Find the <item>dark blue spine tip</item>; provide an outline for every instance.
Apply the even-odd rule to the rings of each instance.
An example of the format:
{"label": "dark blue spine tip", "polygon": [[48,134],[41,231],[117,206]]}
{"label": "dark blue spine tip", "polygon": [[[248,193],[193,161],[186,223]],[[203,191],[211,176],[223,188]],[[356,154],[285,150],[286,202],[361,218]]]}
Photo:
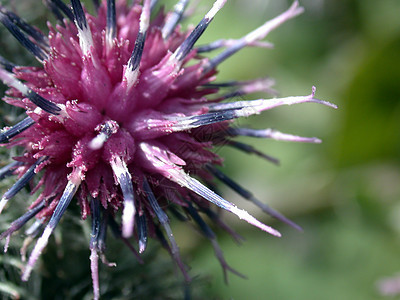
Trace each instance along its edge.
{"label": "dark blue spine tip", "polygon": [[197,53],[205,53],[210,52],[214,50],[218,49],[224,46],[224,40],[220,39],[221,40],[217,40],[208,44],[203,45],[196,47]]}
{"label": "dark blue spine tip", "polygon": [[36,220],[32,225],[25,230],[25,235],[26,235],[32,238],[36,238],[43,230],[44,226],[44,222],[41,220]]}
{"label": "dark blue spine tip", "polygon": [[152,208],[155,213],[161,224],[165,224],[168,223],[169,220],[167,215],[162,209],[159,205],[146,179],[144,178],[143,184],[143,188],[149,201]]}
{"label": "dark blue spine tip", "polygon": [[240,135],[240,130],[237,128],[233,127],[229,127],[226,132],[227,132],[228,135],[232,137],[238,137],[236,136]]}
{"label": "dark blue spine tip", "polygon": [[219,219],[219,215],[210,209],[210,208],[199,206],[200,211],[204,212],[208,217],[211,220],[215,222],[217,222]]}
{"label": "dark blue spine tip", "polygon": [[215,57],[209,60],[208,64],[207,65],[203,70],[203,74],[207,73],[213,69],[218,65],[240,50],[244,47],[246,46],[246,41],[241,41],[243,42],[238,42],[227,49]]}
{"label": "dark blue spine tip", "polygon": [[100,212],[100,203],[98,199],[94,199],[92,198],[90,202],[91,213],[92,221],[92,229],[90,243],[90,248],[93,249],[97,246],[97,242],[99,238],[101,219],[99,218],[101,217]]}
{"label": "dark blue spine tip", "polygon": [[7,15],[11,22],[12,22],[23,31],[38,43],[44,46],[48,47],[48,44],[45,36],[38,30],[32,26],[30,25],[13,12],[2,9],[3,12]]}
{"label": "dark blue spine tip", "polygon": [[238,194],[244,198],[252,202],[259,207],[265,212],[274,218],[283,222],[291,226],[300,231],[302,231],[301,227],[296,224],[292,221],[288,219],[278,212],[270,208],[270,207],[256,199],[252,193],[241,186],[230,178],[225,174],[213,166],[209,164],[205,166],[209,172],[229,187]]}
{"label": "dark blue spine tip", "polygon": [[189,220],[190,219],[181,212],[174,206],[173,205],[169,205],[168,208],[170,212],[174,215],[174,217],[180,221],[185,222]]}
{"label": "dark blue spine tip", "polygon": [[59,0],[44,0],[44,3],[47,8],[52,12],[58,21],[62,24],[63,24],[64,19],[64,15],[71,21],[73,22],[74,20],[73,14],[70,8],[64,4],[64,3]]}
{"label": "dark blue spine tip", "polygon": [[162,28],[163,36],[164,38],[168,38],[172,33],[176,27],[177,25],[181,20],[184,12],[189,2],[189,0],[179,0],[179,2],[175,5],[174,10],[170,15],[167,20],[167,21],[164,25],[163,30]]}
{"label": "dark blue spine tip", "polygon": [[10,141],[8,140],[16,136],[20,133],[32,126],[35,122],[32,118],[28,117],[18,123],[8,130],[1,133],[0,136],[0,143],[6,143]]}
{"label": "dark blue spine tip", "polygon": [[49,113],[54,115],[58,115],[61,110],[61,108],[59,107],[54,103],[44,98],[38,94],[31,90],[29,90],[26,95],[27,98],[33,103],[45,111]]}
{"label": "dark blue spine tip", "polygon": [[228,82],[216,83],[207,83],[202,85],[203,87],[212,88],[221,88],[230,87],[234,87],[241,84],[237,81],[226,81]]}
{"label": "dark blue spine tip", "polygon": [[87,27],[87,22],[85,14],[80,0],[71,0],[72,9],[73,9],[74,18],[78,27],[82,30],[86,29],[88,26]]}
{"label": "dark blue spine tip", "polygon": [[171,249],[163,233],[159,227],[160,226],[154,226],[154,229],[156,236],[160,242],[161,245],[171,253]]}
{"label": "dark blue spine tip", "polygon": [[198,225],[202,233],[209,239],[215,239],[216,237],[215,233],[212,230],[201,217],[197,211],[192,205],[192,204],[188,202],[188,206],[185,208],[186,210],[193,219]]}
{"label": "dark blue spine tip", "polygon": [[152,11],[153,11],[159,1],[160,0],[151,0],[150,9]]}
{"label": "dark blue spine tip", "polygon": [[109,218],[108,212],[105,210],[103,210],[103,211],[100,224],[99,232],[97,242],[97,247],[99,252],[101,253],[105,253],[106,249],[107,230],[108,226]]}
{"label": "dark blue spine tip", "polygon": [[252,146],[247,144],[236,141],[230,140],[229,140],[225,142],[228,145],[243,152],[250,154],[254,154],[271,162],[277,165],[281,164],[280,163],[280,161],[278,159],[268,155],[256,149]]}
{"label": "dark blue spine tip", "polygon": [[46,59],[47,56],[45,52],[37,45],[30,40],[13,22],[3,11],[0,11],[0,21],[7,29],[18,41],[18,42],[34,55],[36,58],[42,61]]}
{"label": "dark blue spine tip", "polygon": [[21,162],[15,161],[5,166],[0,169],[0,180],[2,180],[7,177],[13,175],[14,170],[19,166],[20,166],[24,163]]}
{"label": "dark blue spine tip", "polygon": [[35,174],[34,170],[39,164],[45,160],[45,158],[43,157],[39,159],[26,171],[22,177],[18,179],[16,183],[4,194],[2,198],[4,199],[8,199],[8,200],[14,197],[22,188],[28,184]]}
{"label": "dark blue spine tip", "polygon": [[130,200],[134,201],[134,195],[133,186],[131,178],[127,173],[123,173],[118,179],[119,179],[119,183],[123,194],[124,196],[124,200]]}
{"label": "dark blue spine tip", "polygon": [[143,51],[146,37],[146,32],[138,32],[137,39],[136,38],[134,49],[132,53],[131,58],[129,62],[129,68],[133,71],[137,70],[139,67]]}
{"label": "dark blue spine tip", "polygon": [[250,200],[253,196],[253,194],[239,185],[239,184],[234,181],[221,171],[219,170],[214,166],[210,164],[206,164],[206,168],[210,173],[221,181],[244,198]]}
{"label": "dark blue spine tip", "polygon": [[192,49],[194,45],[207,28],[210,20],[206,18],[203,18],[196,27],[190,34],[188,38],[183,42],[179,49],[179,51],[176,56],[176,57],[178,61],[182,61],[189,53]]}
{"label": "dark blue spine tip", "polygon": [[194,127],[204,126],[229,120],[236,118],[234,111],[230,110],[224,110],[226,111],[221,111],[208,113],[201,115],[190,117],[194,121],[190,124]]}
{"label": "dark blue spine tip", "polygon": [[115,38],[116,34],[116,15],[115,0],[107,0],[107,29],[109,33],[110,31],[110,36],[113,40]]}
{"label": "dark blue spine tip", "polygon": [[71,21],[73,22],[74,20],[74,15],[71,9],[65,4],[60,0],[50,0],[57,8],[60,11]]}
{"label": "dark blue spine tip", "polygon": [[0,56],[0,66],[5,70],[11,73],[13,72],[14,67],[16,67],[16,65],[10,62],[4,58],[5,57]]}
{"label": "dark blue spine tip", "polygon": [[62,13],[55,3],[53,1],[49,0],[45,0],[44,2],[45,6],[49,9],[60,23],[62,23],[64,19],[64,17]]}
{"label": "dark blue spine tip", "polygon": [[28,211],[20,217],[11,223],[8,229],[0,235],[0,240],[1,240],[7,236],[18,230],[23,226],[36,215],[46,206],[46,200],[43,200],[36,206]]}
{"label": "dark blue spine tip", "polygon": [[232,91],[234,92],[227,93],[221,96],[222,99],[227,99],[239,97],[243,96],[247,93],[242,90],[238,90],[236,91]]}
{"label": "dark blue spine tip", "polygon": [[53,213],[47,226],[53,230],[54,230],[57,225],[61,219],[66,210],[75,194],[79,186],[74,184],[70,182],[68,182],[66,187]]}
{"label": "dark blue spine tip", "polygon": [[264,130],[260,130],[249,128],[230,128],[229,131],[232,136],[245,136],[259,138],[264,138],[268,137],[266,134]]}
{"label": "dark blue spine tip", "polygon": [[139,252],[143,252],[146,249],[147,245],[148,236],[147,229],[147,223],[146,218],[144,213],[141,215],[137,214],[136,218],[137,230],[138,237],[139,243]]}

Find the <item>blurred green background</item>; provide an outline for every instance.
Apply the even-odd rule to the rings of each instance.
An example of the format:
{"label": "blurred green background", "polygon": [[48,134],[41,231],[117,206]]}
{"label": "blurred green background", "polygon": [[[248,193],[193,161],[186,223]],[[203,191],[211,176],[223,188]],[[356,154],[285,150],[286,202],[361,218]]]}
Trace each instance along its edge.
{"label": "blurred green background", "polygon": [[[311,0],[299,2],[305,7],[305,13],[274,31],[267,39],[275,44],[275,50],[247,49],[220,67],[223,78],[253,78],[267,73],[277,80],[277,89],[282,96],[308,94],[312,85],[317,86],[317,98],[335,102],[339,107],[337,111],[312,104],[279,108],[248,120],[239,120],[241,124],[261,128],[271,127],[295,134],[320,137],[324,143],[320,145],[311,145],[246,139],[281,160],[280,168],[261,162],[257,158],[240,156],[232,150],[225,150],[226,165],[232,177],[253,190],[258,197],[292,218],[305,229],[301,234],[284,225],[273,223],[284,233],[281,239],[267,237],[243,223],[237,223],[239,232],[247,239],[239,248],[228,237],[221,238],[222,247],[230,263],[249,277],[247,281],[231,276],[230,286],[224,286],[221,277],[215,276],[215,282],[211,289],[226,299],[380,299],[376,283],[384,277],[395,275],[400,269],[399,251],[400,209],[400,54],[400,1],[360,1]],[[226,32],[232,32],[232,37],[239,37],[280,12],[292,2],[288,1],[265,1],[231,1],[212,25],[214,38],[226,36]],[[212,274],[219,274],[218,266],[209,257],[211,249],[202,243],[192,265],[197,269],[213,270]],[[238,204],[243,201],[227,191],[226,196]]]}
{"label": "blurred green background", "polygon": [[[302,0],[305,13],[272,32],[266,39],[275,44],[275,50],[245,49],[221,65],[218,81],[234,79],[249,79],[269,75],[277,80],[276,88],[282,96],[309,94],[313,85],[317,87],[317,97],[337,104],[340,109],[336,110],[314,104],[277,108],[252,118],[239,120],[239,125],[261,128],[271,127],[287,133],[321,138],[324,143],[317,145],[248,139],[242,139],[280,160],[280,167],[230,149],[217,150],[226,158],[225,172],[253,192],[258,198],[291,218],[305,229],[302,233],[270,219],[226,188],[220,187],[225,197],[281,231],[284,235],[280,239],[272,237],[227,214],[224,219],[246,238],[242,245],[238,245],[222,231],[218,231],[218,240],[230,265],[248,277],[246,281],[230,273],[228,286],[224,284],[221,269],[209,243],[187,226],[174,221],[172,226],[186,262],[192,267],[190,274],[202,278],[194,282],[193,299],[387,299],[379,294],[376,284],[383,278],[394,276],[400,271],[400,15],[400,0]],[[230,0],[217,16],[198,44],[202,44],[221,38],[239,38],[287,8],[292,1],[276,0]],[[112,274],[134,274],[126,266],[131,265],[136,274],[150,273],[157,277],[143,277],[153,282],[166,280],[165,269],[173,269],[165,261],[169,258],[160,250],[157,262],[150,262],[148,268],[136,269],[134,259],[114,255],[119,266]],[[18,1],[18,7],[26,2],[27,8],[18,10],[25,18],[37,24],[42,24],[47,15],[34,1]],[[1,43],[6,52],[14,54],[16,62],[29,61],[28,55],[12,42],[3,43],[8,33],[1,29]],[[62,281],[48,274],[36,280],[50,282],[62,290],[73,285],[71,277],[61,275]],[[76,266],[88,267],[88,253],[85,247],[85,238],[76,238],[83,243],[82,249],[71,253],[78,261]],[[198,1],[196,13],[189,23],[196,23],[208,9],[213,1]],[[123,299],[129,299],[130,289],[137,289],[143,281],[133,280]],[[103,280],[111,280],[118,275],[103,275],[109,271],[102,267]],[[166,293],[165,298],[181,298],[182,294]],[[61,256],[60,261],[53,264],[68,264],[68,258]],[[9,154],[2,150],[2,156],[8,158]],[[266,95],[251,95],[250,99]],[[157,296],[137,297],[153,299]],[[173,0],[165,5],[170,8]],[[3,214],[0,220],[8,220]]]}

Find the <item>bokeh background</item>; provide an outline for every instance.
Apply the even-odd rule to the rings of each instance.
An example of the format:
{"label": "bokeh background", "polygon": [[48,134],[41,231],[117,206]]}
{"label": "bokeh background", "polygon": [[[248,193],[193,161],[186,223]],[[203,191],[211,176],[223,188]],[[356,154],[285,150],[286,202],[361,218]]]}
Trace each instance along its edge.
{"label": "bokeh background", "polygon": [[[259,199],[277,209],[303,227],[303,233],[272,220],[222,186],[220,188],[226,198],[249,211],[263,221],[273,225],[283,233],[282,239],[274,238],[225,213],[226,221],[246,240],[239,246],[222,231],[218,232],[218,239],[230,265],[248,277],[246,281],[230,273],[228,286],[224,284],[221,269],[209,243],[187,225],[174,221],[172,226],[186,262],[192,267],[190,274],[195,278],[191,295],[196,299],[388,299],[378,292],[378,284],[382,279],[398,275],[400,271],[400,1],[396,0],[302,0],[305,13],[272,32],[266,39],[275,44],[275,50],[245,49],[221,65],[218,80],[249,79],[269,75],[277,80],[275,87],[281,96],[309,94],[313,85],[317,86],[317,97],[338,104],[337,110],[313,104],[277,108],[252,118],[239,120],[237,124],[257,128],[272,127],[284,132],[322,138],[323,144],[299,144],[247,138],[243,140],[279,159],[280,167],[230,149],[217,149],[226,158],[225,172],[253,192]],[[17,248],[23,237],[15,235],[8,254],[0,257],[0,291],[5,297],[15,291],[27,298],[56,299],[90,299],[90,280],[87,244],[89,231],[72,210],[43,257],[43,263],[28,284],[19,283],[20,260]],[[148,254],[146,266],[138,266],[131,255],[116,244],[111,243],[109,254],[119,265],[114,270],[100,269],[106,299],[179,299],[183,297],[181,281],[164,251]],[[230,0],[212,23],[198,44],[202,44],[221,38],[238,38],[285,10],[292,2],[283,0]],[[3,1],[14,7],[26,19],[42,27],[50,16],[37,1]],[[35,63],[21,47],[13,41],[5,30],[0,29],[1,54],[17,63]],[[213,1],[197,1],[197,11],[187,24],[198,22]],[[1,122],[10,124],[18,113],[3,105],[1,109]],[[10,207],[0,218],[2,231],[17,213]],[[10,157],[9,151],[0,150],[3,162]],[[21,204],[20,213],[28,193],[15,202]],[[0,187],[4,192],[12,181],[5,181]],[[174,1],[167,1],[167,8],[172,7]],[[266,97],[260,94],[246,98]]]}

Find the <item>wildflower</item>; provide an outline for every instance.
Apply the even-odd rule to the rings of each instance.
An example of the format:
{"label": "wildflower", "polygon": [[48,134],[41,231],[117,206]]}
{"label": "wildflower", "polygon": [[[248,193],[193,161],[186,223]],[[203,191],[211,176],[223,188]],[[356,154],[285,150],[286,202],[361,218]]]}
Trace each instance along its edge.
{"label": "wildflower", "polygon": [[382,296],[395,296],[400,294],[400,278],[399,274],[396,274],[395,276],[383,278],[378,281],[376,285],[378,290]]}
{"label": "wildflower", "polygon": [[[99,298],[98,258],[105,262],[105,241],[108,227],[128,245],[141,262],[140,257],[131,243],[136,239],[139,253],[145,252],[148,236],[158,239],[169,252],[188,281],[189,277],[170,227],[167,211],[184,220],[192,219],[211,242],[224,271],[238,273],[227,265],[213,233],[199,212],[203,213],[218,225],[235,235],[210,208],[211,203],[232,213],[251,224],[275,236],[281,236],[278,231],[262,223],[245,211],[224,199],[207,186],[215,177],[272,216],[298,228],[295,224],[267,206],[216,167],[223,161],[212,149],[220,145],[225,144],[248,153],[271,159],[251,146],[235,141],[235,136],[250,136],[302,142],[320,142],[315,138],[305,138],[281,133],[277,131],[232,127],[232,121],[237,118],[247,117],[278,106],[309,102],[335,106],[314,97],[315,89],[308,96],[223,102],[227,99],[259,91],[271,91],[271,80],[265,78],[243,82],[214,83],[217,66],[245,46],[271,47],[261,40],[272,30],[303,11],[297,1],[285,12],[240,39],[234,40],[221,40],[198,48],[194,45],[227,0],[216,0],[205,16],[192,31],[186,32],[178,25],[188,4],[188,0],[180,0],[170,13],[159,12],[152,20],[151,15],[156,1],[144,0],[143,4],[109,0],[101,3],[95,0],[96,15],[86,12],[79,0],[71,0],[71,8],[59,0],[44,1],[60,22],[55,27],[50,24],[48,36],[0,5],[0,21],[31,54],[41,63],[41,67],[19,67],[4,59],[0,59],[0,79],[10,88],[3,100],[9,104],[23,108],[26,114],[21,121],[12,127],[4,129],[0,135],[0,142],[8,147],[21,147],[24,153],[0,170],[0,179],[15,173],[19,178],[0,200],[0,213],[16,194],[36,176],[41,176],[33,190],[41,192],[25,214],[13,222],[0,237],[8,242],[11,235],[35,216],[36,220],[26,233],[32,236],[42,232],[32,251],[22,276],[26,281],[49,239],[73,198],[79,202],[83,220],[90,214],[92,221],[90,257],[95,300]],[[210,60],[199,55],[220,48],[226,48]],[[236,90],[232,93],[221,95],[217,92],[225,86]]]}

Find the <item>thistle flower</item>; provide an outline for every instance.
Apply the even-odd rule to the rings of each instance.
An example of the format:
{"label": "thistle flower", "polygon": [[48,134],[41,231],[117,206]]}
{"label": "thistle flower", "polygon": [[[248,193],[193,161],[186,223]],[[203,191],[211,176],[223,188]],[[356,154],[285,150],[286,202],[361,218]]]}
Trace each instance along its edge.
{"label": "thistle flower", "polygon": [[[297,1],[285,12],[238,40],[221,40],[199,47],[194,45],[227,0],[216,0],[204,17],[193,30],[186,32],[179,25],[189,1],[179,0],[172,11],[165,14],[161,11],[151,16],[157,1],[144,0],[129,4],[123,0],[93,1],[96,9],[94,16],[86,11],[79,0],[71,0],[71,7],[58,0],[43,1],[59,20],[57,26],[47,25],[50,32],[46,35],[0,5],[0,20],[10,32],[40,63],[41,67],[22,67],[0,58],[0,79],[10,88],[3,101],[25,110],[25,115],[15,126],[5,128],[0,135],[0,143],[10,148],[17,147],[23,152],[0,170],[0,178],[18,174],[18,180],[0,199],[0,213],[16,194],[30,182],[34,182],[33,192],[40,191],[38,198],[31,203],[27,212],[14,222],[0,237],[6,240],[6,248],[11,235],[32,219],[37,219],[27,230],[28,237],[41,234],[29,256],[22,278],[27,281],[34,266],[63,215],[74,197],[80,206],[82,220],[91,215],[92,227],[90,246],[90,259],[95,300],[99,298],[98,258],[107,264],[105,253],[107,228],[111,228],[116,236],[129,246],[139,261],[142,261],[133,244],[138,242],[138,253],[145,252],[148,236],[157,239],[169,252],[182,272],[186,281],[190,280],[169,224],[169,213],[185,221],[192,220],[210,241],[224,270],[239,274],[227,265],[212,230],[203,219],[202,213],[237,238],[234,233],[211,208],[216,205],[274,236],[280,236],[279,232],[223,198],[210,188],[212,179],[219,180],[272,216],[298,229],[297,225],[255,198],[253,194],[234,181],[216,167],[222,164],[222,158],[211,150],[221,145],[227,145],[247,153],[275,161],[252,146],[235,141],[236,136],[248,136],[281,140],[319,143],[319,139],[294,136],[269,129],[261,130],[233,127],[233,119],[255,115],[278,106],[310,102],[336,107],[314,97],[315,89],[307,96],[239,101],[224,101],[235,97],[260,91],[271,92],[272,80],[264,78],[241,82],[215,83],[216,67],[232,55],[247,46],[268,47],[272,45],[262,41],[270,31],[303,12]],[[224,47],[219,54],[210,59],[200,55]],[[234,89],[232,93],[220,94],[220,90],[226,88]]]}

